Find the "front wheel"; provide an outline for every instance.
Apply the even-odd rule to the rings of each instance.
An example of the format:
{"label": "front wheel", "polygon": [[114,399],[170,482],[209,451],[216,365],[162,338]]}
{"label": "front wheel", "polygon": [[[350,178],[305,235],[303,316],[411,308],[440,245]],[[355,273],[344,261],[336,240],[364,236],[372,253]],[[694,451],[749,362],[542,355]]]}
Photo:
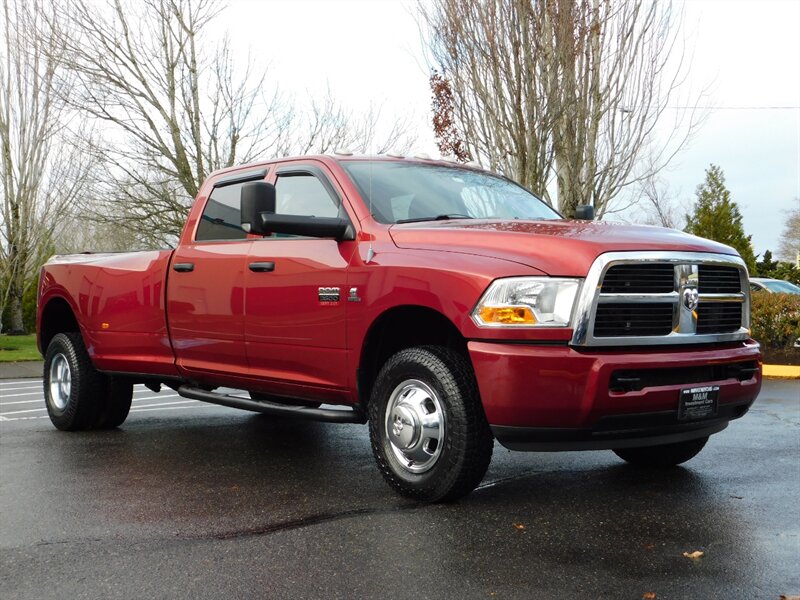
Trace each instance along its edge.
{"label": "front wheel", "polygon": [[613,450],[616,455],[631,464],[644,467],[671,467],[685,462],[696,456],[703,448],[708,440],[708,436],[677,443],[653,446],[618,449]]}
{"label": "front wheel", "polygon": [[482,407],[471,365],[463,355],[444,347],[429,346],[405,349],[392,356],[381,369],[374,386],[369,407],[369,422],[371,443],[378,466],[384,478],[401,495],[421,501],[434,502],[455,500],[469,493],[480,483],[490,463],[493,447],[493,438]]}

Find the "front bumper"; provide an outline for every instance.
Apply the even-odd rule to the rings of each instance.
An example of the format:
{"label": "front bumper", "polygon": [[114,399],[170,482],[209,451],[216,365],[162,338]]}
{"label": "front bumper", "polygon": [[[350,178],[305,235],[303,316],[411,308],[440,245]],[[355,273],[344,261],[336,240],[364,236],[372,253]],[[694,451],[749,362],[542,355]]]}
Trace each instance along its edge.
{"label": "front bumper", "polygon": [[[547,346],[471,341],[468,346],[487,418],[498,441],[508,448],[541,451],[615,448],[672,443],[709,435],[725,428],[730,420],[743,416],[759,393],[761,385],[761,355],[758,343],[751,340],[704,348],[690,347],[576,350],[568,346]],[[681,389],[711,383],[720,387],[717,414],[713,417],[691,421],[679,421],[677,412]]]}

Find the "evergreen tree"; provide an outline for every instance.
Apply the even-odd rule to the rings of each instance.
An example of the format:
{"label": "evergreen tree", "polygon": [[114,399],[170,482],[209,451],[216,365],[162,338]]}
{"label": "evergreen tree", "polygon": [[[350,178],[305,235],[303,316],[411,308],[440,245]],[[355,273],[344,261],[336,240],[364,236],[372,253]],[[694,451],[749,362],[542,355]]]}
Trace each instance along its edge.
{"label": "evergreen tree", "polygon": [[751,275],[757,274],[756,260],[750,241],[750,236],[746,235],[743,227],[741,214],[737,204],[731,198],[730,192],[725,186],[725,179],[721,167],[712,164],[706,171],[706,179],[696,190],[696,201],[693,215],[687,215],[686,232],[731,246],[738,251],[745,262]]}
{"label": "evergreen tree", "polygon": [[778,266],[780,262],[772,260],[773,256],[769,249],[764,252],[763,259],[756,263],[757,270],[760,275],[766,277],[771,276],[771,274]]}

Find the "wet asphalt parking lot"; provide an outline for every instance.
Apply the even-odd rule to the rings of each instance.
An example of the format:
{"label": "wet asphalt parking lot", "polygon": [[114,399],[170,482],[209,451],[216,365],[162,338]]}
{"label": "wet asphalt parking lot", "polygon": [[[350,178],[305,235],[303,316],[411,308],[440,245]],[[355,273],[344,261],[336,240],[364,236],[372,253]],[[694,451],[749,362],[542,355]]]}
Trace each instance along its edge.
{"label": "wet asphalt parking lot", "polygon": [[[186,400],[169,391],[157,394],[137,385],[132,413],[119,431],[68,433],[56,431],[47,419],[39,380],[0,380],[0,598],[441,598],[625,598],[772,599],[800,593],[800,381],[768,380],[751,412],[711,439],[705,450],[684,467],[656,473],[629,468],[610,452],[514,454],[496,445],[493,462],[481,487],[457,504],[426,506],[403,501],[385,485],[372,461],[366,426],[288,421]],[[705,554],[697,560],[682,556],[698,550]]]}

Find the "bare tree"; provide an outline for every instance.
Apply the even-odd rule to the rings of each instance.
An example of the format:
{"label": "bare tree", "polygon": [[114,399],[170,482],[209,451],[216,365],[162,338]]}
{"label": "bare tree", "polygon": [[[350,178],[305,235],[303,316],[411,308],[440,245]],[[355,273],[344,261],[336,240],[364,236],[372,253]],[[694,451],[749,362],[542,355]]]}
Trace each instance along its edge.
{"label": "bare tree", "polygon": [[[668,2],[633,0],[488,0],[481,2],[435,0],[421,10],[433,59],[450,83],[456,100],[458,127],[470,153],[528,186],[550,202],[548,183],[555,177],[559,210],[570,216],[578,204],[592,203],[600,217],[623,190],[665,167],[699,125],[702,111],[680,112],[668,140],[656,144],[653,131],[684,80],[685,62],[677,25],[679,19]],[[643,171],[638,163],[644,149],[655,150],[650,172]]]}
{"label": "bare tree", "polygon": [[[52,244],[53,250],[56,254],[71,254],[87,252],[122,252],[143,249],[152,246],[152,241],[135,228],[111,225],[106,222],[86,217],[81,210],[73,210],[61,219],[62,226],[55,233]],[[119,224],[125,223],[120,215]]]}
{"label": "bare tree", "polygon": [[213,44],[208,29],[221,8],[217,0],[107,0],[102,6],[88,0],[66,0],[60,4],[60,15],[73,26],[62,40],[66,65],[77,84],[66,100],[93,119],[105,123],[104,140],[86,146],[104,165],[106,188],[97,190],[96,198],[102,206],[101,215],[115,217],[122,203],[128,223],[158,241],[166,241],[180,230],[189,203],[208,174],[216,169],[244,162],[279,148],[285,139],[291,112],[284,108],[277,92],[265,93],[265,71],[257,71],[250,60],[234,62],[229,39]]}
{"label": "bare tree", "polygon": [[0,279],[2,283],[0,315],[8,308],[9,322],[1,328],[17,334],[23,330],[22,301],[24,294],[36,281],[37,270],[52,252],[54,235],[62,224],[64,216],[83,189],[90,166],[89,160],[67,139],[70,124],[76,125],[74,116],[69,113],[62,100],[69,92],[71,81],[60,77],[62,46],[52,27],[58,22],[46,17],[47,3],[37,0],[3,0],[3,25],[0,31],[0,179]]}
{"label": "bare tree", "polygon": [[796,207],[788,211],[783,231],[780,238],[778,252],[778,259],[800,266],[800,197],[796,201]]}
{"label": "bare tree", "polygon": [[364,113],[357,113],[342,106],[328,89],[326,94],[320,99],[312,99],[307,107],[301,107],[302,112],[296,114],[292,124],[293,138],[284,145],[279,155],[301,155],[314,153],[323,154],[334,152],[338,149],[346,149],[358,153],[375,153],[379,154],[394,150],[405,153],[411,149],[417,139],[409,116],[400,116],[392,120],[388,129],[382,126],[382,108],[371,105]]}
{"label": "bare tree", "polygon": [[642,204],[641,208],[644,212],[645,216],[644,222],[651,225],[655,225],[667,228],[677,229],[681,228],[680,220],[683,214],[675,210],[667,185],[661,180],[653,178],[641,182],[641,192]]}
{"label": "bare tree", "polygon": [[[92,0],[63,0],[62,14],[73,22],[73,33],[64,40],[67,65],[78,82],[77,91],[68,98],[74,107],[106,125],[103,143],[86,146],[105,166],[104,185],[94,191],[90,215],[102,221],[123,221],[138,232],[144,243],[172,243],[181,231],[189,205],[204,180],[213,170],[290,153],[327,152],[341,146],[370,146],[374,141],[378,110],[359,117],[344,109],[329,96],[303,110],[268,82],[267,73],[248,58],[234,57],[228,37],[216,43],[215,18],[223,8],[218,0],[105,0],[100,6]],[[391,142],[405,138],[410,126],[401,120],[386,135]]]}
{"label": "bare tree", "polygon": [[433,61],[452,92],[456,127],[469,155],[492,169],[505,173],[549,200],[547,184],[553,161],[552,145],[548,140],[552,119],[543,100],[546,92],[541,74],[541,64],[532,61],[536,54],[533,41],[538,27],[532,5],[526,2],[490,0],[479,2],[462,2],[458,0],[434,0],[430,4],[420,6],[422,19],[427,27],[429,43]]}
{"label": "bare tree", "polygon": [[627,212],[630,208],[634,220],[642,223],[674,229],[683,229],[690,206],[680,201],[678,192],[670,188],[669,182],[661,175],[661,171],[653,163],[658,157],[646,152],[640,162],[644,175],[637,175],[637,181],[628,197],[628,203],[608,212]]}

